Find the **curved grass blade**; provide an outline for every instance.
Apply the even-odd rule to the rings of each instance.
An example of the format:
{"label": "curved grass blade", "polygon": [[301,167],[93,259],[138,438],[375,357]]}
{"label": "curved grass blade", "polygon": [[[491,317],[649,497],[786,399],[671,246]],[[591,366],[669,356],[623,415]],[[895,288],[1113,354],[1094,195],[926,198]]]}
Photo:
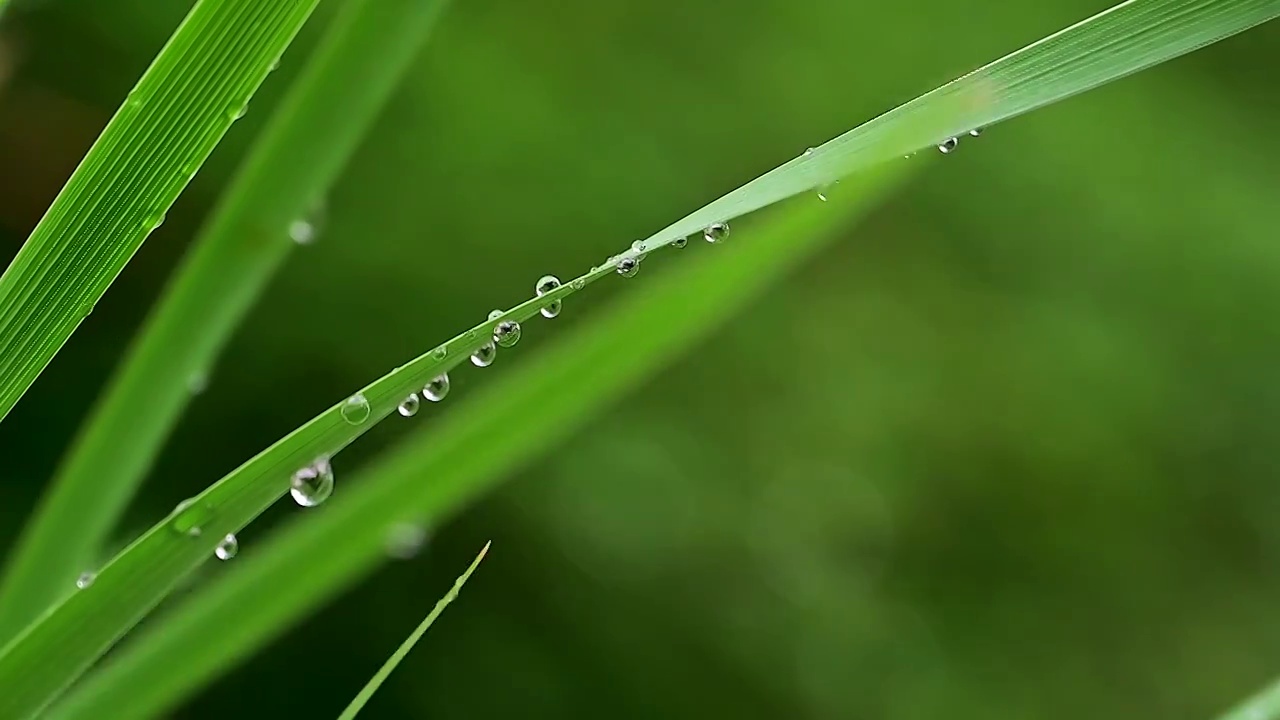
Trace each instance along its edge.
{"label": "curved grass blade", "polygon": [[[482,324],[391,373],[283,439],[192,500],[117,556],[89,589],[74,594],[0,653],[0,686],[19,688],[19,697],[48,692],[49,678],[65,685],[161,599],[177,581],[211,553],[218,538],[237,530],[286,492],[292,471],[338,451],[395,408],[403,397],[460,362],[491,338],[498,323],[527,320],[541,309],[673,241],[688,228],[696,230],[709,218],[720,220],[835,181],[840,175],[896,157],[903,149],[937,143],[939,129],[962,128],[1017,114],[1110,80],[1271,18],[1280,7],[1280,0],[1243,0],[1235,2],[1133,0],[991,65],[876,120],[744,186],[577,279]],[[474,438],[458,430],[452,437],[442,432],[441,468],[466,479],[457,486],[418,483],[413,492],[444,493],[442,503],[477,492],[496,461],[487,450],[493,437]],[[650,324],[644,328],[658,339],[635,356],[606,361],[611,353],[625,354],[616,336],[612,345],[586,347],[598,367],[610,367],[623,376],[671,348],[659,341],[678,343],[690,326],[684,322],[665,329]],[[582,388],[594,380],[601,398],[619,387],[599,378],[597,366],[566,377],[547,367],[542,370],[561,384],[536,383],[540,403],[579,408],[566,401],[568,388]],[[523,425],[525,432],[511,433],[509,457],[531,452],[557,437],[554,427]],[[499,414],[511,398],[490,398],[490,406],[458,417],[461,427],[486,425],[485,413]],[[379,508],[379,520],[401,507],[405,499],[393,496]],[[680,305],[676,312],[705,320],[704,309]],[[1029,87],[1012,81],[1010,67],[1030,74]],[[340,566],[343,554],[331,551],[324,566]],[[741,288],[754,287],[755,276],[739,277]],[[773,268],[749,266],[760,277],[769,276]],[[640,302],[659,306],[667,299],[649,296]],[[696,293],[688,301],[696,305],[706,300]],[[192,538],[190,529],[203,528],[205,533]]]}
{"label": "curved grass blade", "polygon": [[443,0],[348,0],[333,18],[318,47],[253,146],[244,163],[161,299],[69,454],[17,548],[0,586],[0,642],[7,640],[72,587],[72,582],[90,563],[128,503],[189,398],[191,379],[204,377],[228,337],[296,243],[290,237],[291,225],[320,203],[424,40],[444,4]]}
{"label": "curved grass blade", "polygon": [[[450,410],[429,436],[403,443],[333,500],[322,515],[297,517],[276,539],[237,559],[240,565],[169,614],[72,691],[50,716],[59,720],[96,718],[105,706],[117,711],[116,720],[156,717],[310,609],[385,560],[386,531],[400,522],[437,521],[496,484],[503,475],[561,440],[648,375],[696,345],[699,340],[835,236],[837,230],[873,206],[893,185],[894,175],[869,174],[850,179],[825,205],[814,201],[787,208],[757,228],[740,230],[746,240],[682,260],[681,266],[648,281],[647,293],[627,293],[511,374],[480,389],[476,396]],[[314,562],[314,548],[326,542],[325,562]],[[300,550],[309,558],[299,564]]]}
{"label": "curved grass blade", "polygon": [[147,236],[162,222],[166,212],[232,123],[244,112],[247,103],[315,6],[317,0],[199,0],[100,135],[0,280],[0,420],[5,416],[85,317]]}
{"label": "curved grass blade", "polygon": [[462,587],[487,554],[490,544],[486,544],[472,563],[456,581],[448,593],[438,601],[431,612],[401,645],[353,700],[337,720],[353,720],[372,696],[443,611],[458,595]]}

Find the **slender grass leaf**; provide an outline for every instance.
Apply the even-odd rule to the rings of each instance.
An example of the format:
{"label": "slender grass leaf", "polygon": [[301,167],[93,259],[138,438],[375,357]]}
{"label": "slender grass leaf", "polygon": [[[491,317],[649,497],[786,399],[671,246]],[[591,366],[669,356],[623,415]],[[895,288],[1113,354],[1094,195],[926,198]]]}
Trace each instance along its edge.
{"label": "slender grass leaf", "polygon": [[1218,717],[1218,720],[1280,720],[1280,681],[1276,681],[1261,690]]}
{"label": "slender grass leaf", "polygon": [[[929,145],[961,129],[1010,117],[1177,55],[1272,17],[1280,0],[1248,0],[1233,2],[1133,0],[984,68],[869,123],[744,186],[573,281],[495,317],[391,373],[289,435],[180,508],[110,562],[91,587],[74,594],[0,653],[0,685],[20,688],[20,703],[47,691],[51,676],[58,684],[68,682],[162,598],[179,578],[206,558],[219,538],[240,528],[287,491],[290,475],[297,469],[334,454],[392,411],[407,394],[453,367],[490,340],[499,323],[522,321],[584,287],[701,227],[832,182],[848,172],[880,164],[907,150]],[[456,473],[489,468],[491,436],[461,444],[470,452],[443,452],[443,465],[457,464]],[[553,386],[540,382],[540,402],[565,406],[563,395],[597,377],[590,368]],[[525,425],[522,433],[511,433],[512,455],[532,451],[556,436],[551,428]],[[465,495],[477,491],[482,472],[459,486],[427,484],[417,490]],[[666,347],[658,345],[626,361],[644,364]],[[473,411],[457,421],[481,425],[488,421]],[[492,400],[484,412],[499,413],[503,401]],[[340,553],[330,553],[323,565],[340,564]],[[392,498],[391,504],[398,508],[403,498]],[[650,304],[666,302],[649,296]],[[599,366],[611,365],[595,356]]]}
{"label": "slender grass leaf", "polygon": [[353,720],[385,680],[410,651],[443,611],[458,595],[462,587],[487,554],[490,545],[487,543],[472,563],[456,581],[448,593],[438,601],[434,608],[358,694],[340,716],[338,720]]}
{"label": "slender grass leaf", "polygon": [[199,0],[115,114],[0,279],[0,420],[5,416],[85,317],[151,231],[162,223],[165,213],[233,122],[244,113],[250,99],[312,11],[318,0]]}
{"label": "slender grass leaf", "polygon": [[19,544],[0,589],[0,643],[8,639],[68,591],[77,575],[89,565],[137,488],[189,398],[191,382],[201,382],[233,330],[295,244],[290,228],[320,203],[424,40],[445,0],[348,0],[335,16],[312,57],[264,129],[121,366],[98,407],[62,465],[55,482]]}
{"label": "slender grass leaf", "polygon": [[[756,228],[737,231],[746,238],[683,260],[671,272],[646,280],[645,292],[627,293],[516,371],[482,388],[477,395],[449,410],[429,436],[407,442],[349,485],[318,516],[300,516],[274,541],[240,556],[239,566],[161,620],[76,688],[50,715],[61,720],[95,718],[104,706],[120,710],[119,720],[155,717],[301,615],[383,561],[388,530],[401,522],[436,521],[493,486],[506,473],[573,433],[583,422],[671,360],[693,347],[710,331],[836,235],[836,231],[870,207],[891,188],[894,177],[868,173],[849,179],[827,204],[803,202]],[[317,542],[326,542],[324,562],[314,561]]]}

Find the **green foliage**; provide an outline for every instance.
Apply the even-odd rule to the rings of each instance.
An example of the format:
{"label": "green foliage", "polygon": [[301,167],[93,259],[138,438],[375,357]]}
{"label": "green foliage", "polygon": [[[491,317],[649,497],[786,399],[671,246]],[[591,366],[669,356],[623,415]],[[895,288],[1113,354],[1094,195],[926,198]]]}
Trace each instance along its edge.
{"label": "green foliage", "polygon": [[339,717],[339,720],[352,720],[367,703],[372,696],[448,605],[456,599],[462,587],[470,577],[488,552],[489,544],[486,544],[472,563],[456,581],[448,593],[440,599],[428,615],[393,654],[366,685]]}
{"label": "green foliage", "polygon": [[191,384],[206,378],[220,349],[294,245],[287,229],[319,205],[426,37],[443,4],[440,0],[352,0],[344,3],[321,43],[263,131],[169,287],[62,467],[42,506],[13,555],[0,594],[0,639],[10,637],[63,594],[79,573],[91,565],[191,395]]}

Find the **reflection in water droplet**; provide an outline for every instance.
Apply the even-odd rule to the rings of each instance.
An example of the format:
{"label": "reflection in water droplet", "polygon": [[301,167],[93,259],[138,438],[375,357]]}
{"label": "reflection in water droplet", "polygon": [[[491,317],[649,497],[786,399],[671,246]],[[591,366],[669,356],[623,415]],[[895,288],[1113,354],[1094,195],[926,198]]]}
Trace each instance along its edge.
{"label": "reflection in water droplet", "polygon": [[220,560],[225,561],[234,558],[238,552],[238,540],[234,534],[227,534],[215,549],[215,556]]}
{"label": "reflection in water droplet", "polygon": [[394,523],[388,530],[385,541],[386,555],[395,559],[408,560],[418,555],[426,541],[427,537],[426,529],[423,525],[407,522]]}
{"label": "reflection in water droplet", "polygon": [[494,341],[499,347],[509,348],[515,346],[521,338],[521,327],[518,322],[512,321],[504,321],[495,326],[493,334]]}
{"label": "reflection in water droplet", "polygon": [[632,250],[638,253],[642,253],[646,251],[647,245],[643,240],[637,240],[632,243]]}
{"label": "reflection in water droplet", "polygon": [[[540,297],[557,289],[562,285],[559,279],[551,275],[545,275],[536,282],[535,289],[536,295]],[[557,300],[540,309],[541,315],[546,318],[553,318],[560,314],[562,307],[562,301]]]}
{"label": "reflection in water droplet", "polygon": [[478,367],[486,367],[492,364],[496,356],[496,347],[494,343],[490,342],[483,345],[474,352],[471,356],[471,362]]}
{"label": "reflection in water droplet", "polygon": [[487,319],[491,321],[499,318],[503,316],[504,312],[499,309],[495,309],[488,314]]}
{"label": "reflection in water droplet", "polygon": [[719,243],[728,237],[730,233],[730,226],[726,223],[714,223],[706,228],[704,232],[704,239],[710,243]]}
{"label": "reflection in water droplet", "polygon": [[447,357],[448,353],[447,347],[444,344],[435,348],[432,352],[432,358],[438,361],[443,360]]}
{"label": "reflection in water droplet", "polygon": [[688,238],[682,236],[672,241],[672,246],[678,249],[681,249],[686,247],[688,243]]}
{"label": "reflection in water droplet", "polygon": [[334,488],[334,474],[327,457],[321,457],[312,464],[302,468],[295,472],[291,481],[291,494],[296,503],[304,507],[313,507],[322,503],[332,495]]}
{"label": "reflection in water droplet", "polygon": [[416,414],[420,406],[420,401],[417,393],[411,393],[405,400],[400,403],[397,409],[398,413],[404,417],[410,417]]}
{"label": "reflection in water droplet", "polygon": [[96,577],[96,573],[91,571],[87,571],[78,576],[76,583],[76,587],[79,589],[84,589],[92,585]]}
{"label": "reflection in water droplet", "polygon": [[571,282],[571,287],[575,290],[581,290],[585,287],[586,281],[582,278],[578,278]]}
{"label": "reflection in water droplet", "polygon": [[618,262],[616,268],[617,273],[627,278],[635,276],[638,272],[640,267],[640,259],[633,257],[627,257]]}
{"label": "reflection in water droplet", "polygon": [[938,150],[944,154],[949,154],[957,148],[958,144],[958,138],[952,137],[945,140],[945,141],[938,145]]}
{"label": "reflection in water droplet", "polygon": [[358,425],[363,423],[369,418],[371,411],[370,406],[368,401],[362,393],[358,393],[345,400],[340,409],[341,415],[346,422],[353,425]]}
{"label": "reflection in water droplet", "polygon": [[450,389],[450,381],[447,373],[439,376],[431,380],[423,389],[423,397],[433,402],[438,402],[444,399],[447,395]]}

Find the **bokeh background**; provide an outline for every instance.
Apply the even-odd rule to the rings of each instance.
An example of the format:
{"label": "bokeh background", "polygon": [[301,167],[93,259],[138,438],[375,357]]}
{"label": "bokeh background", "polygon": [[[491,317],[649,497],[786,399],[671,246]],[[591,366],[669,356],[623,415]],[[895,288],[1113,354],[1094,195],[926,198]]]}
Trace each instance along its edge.
{"label": "bokeh background", "polygon": [[[1207,718],[1280,673],[1280,260],[1279,26],[1273,23],[1157,69],[994,128],[948,157],[735,321],[460,517],[436,529],[416,559],[389,564],[176,712],[173,718],[334,717],[489,538],[495,548],[469,587],[369,706],[370,717],[867,718]],[[332,195],[320,240],[294,255],[243,327],[178,429],[120,533],[121,542],[345,393],[530,292],[544,272],[567,277],[799,152],[966,71],[1108,6],[1108,0],[858,2],[853,0],[457,0]],[[107,119],[189,7],[188,0],[47,0],[16,5],[0,27],[0,262],[10,259]],[[340,0],[326,0],[258,97],[106,297],[0,429],[0,543],[9,544],[166,277]],[[486,372],[457,372],[450,400],[408,421],[388,421],[338,459],[339,487],[388,444],[413,440],[479,383],[490,382],[621,292],[645,292],[644,275],[576,295],[559,320],[531,324],[521,345]],[[280,507],[240,535],[245,555],[294,509]],[[190,589],[228,568],[209,565]]]}

